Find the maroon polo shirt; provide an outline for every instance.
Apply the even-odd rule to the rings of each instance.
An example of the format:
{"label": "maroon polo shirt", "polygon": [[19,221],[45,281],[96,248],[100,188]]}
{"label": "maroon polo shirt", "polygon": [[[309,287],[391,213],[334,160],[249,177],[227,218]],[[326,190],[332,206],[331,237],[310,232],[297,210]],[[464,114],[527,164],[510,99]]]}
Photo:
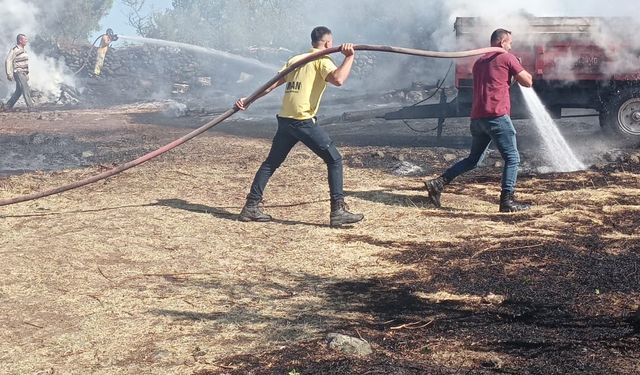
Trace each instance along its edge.
{"label": "maroon polo shirt", "polygon": [[493,118],[511,114],[510,97],[509,89],[512,77],[518,74],[524,70],[521,64],[513,54],[509,53],[489,53],[480,57],[475,63],[473,67],[473,101],[472,106],[471,119]]}

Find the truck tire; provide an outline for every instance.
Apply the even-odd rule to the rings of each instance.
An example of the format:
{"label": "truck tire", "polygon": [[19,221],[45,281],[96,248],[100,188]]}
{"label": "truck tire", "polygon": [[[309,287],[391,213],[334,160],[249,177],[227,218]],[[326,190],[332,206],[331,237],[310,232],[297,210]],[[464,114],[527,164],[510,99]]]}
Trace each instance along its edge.
{"label": "truck tire", "polygon": [[624,88],[612,94],[604,109],[600,113],[599,119],[602,129],[607,133],[613,135],[621,135],[627,137],[636,137],[640,138],[640,89]]}

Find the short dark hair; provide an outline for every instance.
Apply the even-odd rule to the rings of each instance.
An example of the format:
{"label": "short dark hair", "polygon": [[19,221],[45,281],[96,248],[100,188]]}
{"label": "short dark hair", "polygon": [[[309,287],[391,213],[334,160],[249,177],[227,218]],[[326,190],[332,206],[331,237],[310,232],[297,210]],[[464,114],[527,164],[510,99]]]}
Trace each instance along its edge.
{"label": "short dark hair", "polygon": [[491,35],[491,45],[493,45],[497,44],[502,41],[504,37],[511,34],[511,31],[504,29],[499,28],[494,31]]}
{"label": "short dark hair", "polygon": [[22,37],[26,37],[26,35],[21,33],[17,35],[16,38],[16,43],[20,43],[20,38]]}
{"label": "short dark hair", "polygon": [[313,45],[315,45],[319,42],[320,42],[323,37],[328,34],[332,34],[331,30],[328,28],[324,26],[318,26],[313,29],[311,33],[311,41]]}

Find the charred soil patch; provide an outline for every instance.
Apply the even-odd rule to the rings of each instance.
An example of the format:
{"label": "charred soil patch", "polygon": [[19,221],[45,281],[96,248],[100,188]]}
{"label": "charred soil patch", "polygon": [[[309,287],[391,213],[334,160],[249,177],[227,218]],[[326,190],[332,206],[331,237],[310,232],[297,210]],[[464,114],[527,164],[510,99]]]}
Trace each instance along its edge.
{"label": "charred soil patch", "polygon": [[[402,157],[439,172],[459,150],[446,149],[384,148],[384,158],[373,157],[376,148],[341,147],[345,160],[345,187],[351,209],[366,214],[365,221],[349,229],[328,228],[329,207],[325,165],[306,149],[297,146],[269,184],[264,209],[276,219],[270,223],[243,223],[236,220],[249,185],[269,148],[269,142],[211,132],[151,162],[106,181],[46,199],[2,208],[0,250],[7,271],[0,276],[0,373],[64,373],[287,374],[296,370],[302,374],[639,374],[640,299],[638,165],[621,160],[584,171],[565,174],[522,174],[517,196],[536,205],[531,211],[510,215],[497,213],[500,168],[490,167],[467,175],[448,187],[442,199],[444,209],[436,210],[428,204],[420,176],[394,176],[386,166]],[[58,185],[97,173],[107,165],[137,155],[180,136],[186,129],[137,123],[129,109],[63,113],[60,121],[2,114],[8,141],[27,156],[34,139],[44,137],[39,147],[54,152],[94,151],[104,157],[84,167],[0,177],[0,196],[9,197]],[[374,354],[363,359],[329,351],[324,338],[331,331],[363,338],[373,346]]]}

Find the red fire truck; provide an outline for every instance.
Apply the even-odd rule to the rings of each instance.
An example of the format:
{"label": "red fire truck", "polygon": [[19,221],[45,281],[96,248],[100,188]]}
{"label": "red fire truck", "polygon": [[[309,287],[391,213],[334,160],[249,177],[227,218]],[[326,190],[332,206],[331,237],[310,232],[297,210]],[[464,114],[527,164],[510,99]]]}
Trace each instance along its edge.
{"label": "red fire truck", "polygon": [[[632,50],[631,44],[620,39],[615,43],[606,43],[605,39],[612,36],[606,28],[617,20],[597,18],[535,17],[526,19],[523,25],[513,31],[514,45],[512,53],[521,59],[523,66],[534,76],[534,88],[554,118],[561,118],[563,108],[575,108],[596,110],[599,115],[601,128],[613,134],[640,138],[640,66],[633,66],[633,61],[639,61],[640,52]],[[440,119],[439,124],[444,123],[444,119],[452,117],[467,117],[470,113],[472,90],[472,68],[475,58],[456,60],[455,75],[455,84],[458,90],[457,97],[450,101],[443,95],[439,104],[416,105],[385,114],[384,118],[388,120],[434,118]],[[487,46],[493,28],[484,19],[463,17],[456,19],[455,28],[458,45],[463,49]],[[519,90],[515,84],[512,88],[512,118],[527,118],[527,112]]]}

